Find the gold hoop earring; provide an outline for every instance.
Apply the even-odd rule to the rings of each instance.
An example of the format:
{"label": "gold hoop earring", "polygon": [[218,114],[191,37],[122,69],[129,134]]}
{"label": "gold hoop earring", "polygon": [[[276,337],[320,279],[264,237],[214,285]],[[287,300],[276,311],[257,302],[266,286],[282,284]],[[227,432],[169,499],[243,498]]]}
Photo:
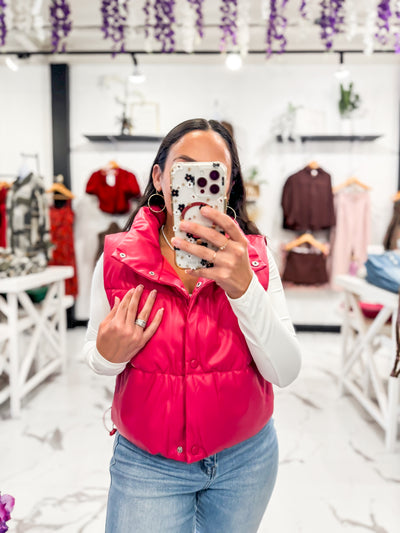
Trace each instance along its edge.
{"label": "gold hoop earring", "polygon": [[228,209],[226,210],[231,209],[231,211],[233,211],[234,216],[234,220],[238,219],[237,218],[237,215],[235,210],[230,206],[228,204],[227,208]]}
{"label": "gold hoop earring", "polygon": [[[158,213],[163,211],[166,209],[165,200],[162,194],[160,194],[157,192],[158,193],[154,193],[148,198],[147,205],[148,207],[152,213]],[[150,203],[151,198],[155,196],[161,197],[164,202],[164,206],[161,208],[159,205],[160,209],[158,210],[153,209]]]}

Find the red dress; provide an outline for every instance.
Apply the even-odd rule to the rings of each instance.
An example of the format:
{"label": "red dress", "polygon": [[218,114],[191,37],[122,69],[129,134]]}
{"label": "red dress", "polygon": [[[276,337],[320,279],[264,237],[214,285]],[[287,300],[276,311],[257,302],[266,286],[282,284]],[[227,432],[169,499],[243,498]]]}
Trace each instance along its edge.
{"label": "red dress", "polygon": [[[116,168],[108,171],[104,169],[94,172],[89,179],[86,188],[86,193],[96,195],[99,200],[99,207],[102,211],[113,214],[120,214],[127,213],[130,209],[129,199],[140,196],[140,189],[134,174],[126,170],[120,168]],[[115,183],[111,184],[107,182],[107,174],[111,174]]]}
{"label": "red dress", "polygon": [[76,265],[74,245],[73,232],[74,213],[71,208],[70,201],[67,201],[66,205],[60,208],[52,207],[50,209],[51,240],[54,245],[52,257],[48,265],[53,265],[74,266],[74,273],[73,277],[66,280],[65,285],[65,294],[76,297],[78,293],[78,285]]}

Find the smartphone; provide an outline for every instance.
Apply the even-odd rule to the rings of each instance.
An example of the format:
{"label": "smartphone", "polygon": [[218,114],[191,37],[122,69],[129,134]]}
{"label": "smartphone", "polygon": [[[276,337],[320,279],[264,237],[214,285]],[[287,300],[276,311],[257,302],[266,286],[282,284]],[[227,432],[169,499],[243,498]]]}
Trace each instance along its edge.
{"label": "smartphone", "polygon": [[[205,217],[201,215],[200,208],[206,205],[211,206],[222,213],[226,213],[226,198],[225,189],[227,169],[223,163],[219,162],[178,162],[173,165],[171,171],[171,196],[173,216],[173,228],[175,236],[193,243],[199,244],[215,251],[219,249],[207,241],[201,239],[194,235],[181,231],[178,226],[182,220],[189,220],[208,227],[212,227],[224,235],[224,230]],[[214,266],[213,264],[185,251],[175,249],[175,262],[178,267],[184,269],[194,269]]]}

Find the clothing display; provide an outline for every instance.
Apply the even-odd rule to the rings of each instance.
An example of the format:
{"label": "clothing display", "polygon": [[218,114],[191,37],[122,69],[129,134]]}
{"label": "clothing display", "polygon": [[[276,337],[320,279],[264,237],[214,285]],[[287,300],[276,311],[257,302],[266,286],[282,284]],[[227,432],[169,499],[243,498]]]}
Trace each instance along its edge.
{"label": "clothing display", "polygon": [[335,220],[332,189],[330,174],[321,168],[313,169],[307,166],[298,172],[290,176],[286,181],[283,188],[281,202],[283,210],[283,228],[298,231],[303,231],[310,230],[314,231],[331,228],[335,224]]}
{"label": "clothing display", "polygon": [[282,281],[292,282],[296,284],[313,285],[323,284],[328,282],[328,277],[326,265],[326,256],[319,251],[312,248],[308,249],[298,247],[291,250],[287,253],[286,262],[282,277]]}
{"label": "clothing display", "polygon": [[73,234],[74,214],[71,207],[71,200],[65,202],[65,205],[61,207],[50,207],[51,240],[54,246],[52,257],[49,262],[49,265],[61,265],[74,267],[74,276],[66,280],[65,285],[65,294],[76,297],[78,293],[78,282],[76,266],[74,241]]}
{"label": "clothing display", "polygon": [[49,209],[43,179],[31,173],[27,177],[16,179],[9,190],[7,196],[7,247],[14,253],[19,251],[30,257],[40,254],[47,260],[50,258],[52,245],[50,237]]}
{"label": "clothing display", "polygon": [[113,168],[109,169],[100,169],[93,173],[89,179],[86,188],[86,193],[96,195],[99,201],[99,207],[102,211],[113,214],[120,214],[127,213],[130,209],[130,199],[140,196],[140,189],[135,175],[130,171],[120,168]]}
{"label": "clothing display", "polygon": [[364,264],[367,258],[367,250],[370,239],[370,193],[349,189],[343,189],[335,195],[336,226],[333,231],[331,237],[331,268],[330,275],[334,289],[334,277],[341,274],[348,274],[351,266],[354,268],[354,263],[360,267]]}
{"label": "clothing display", "polygon": [[[159,247],[159,230],[165,216],[152,214],[148,208],[142,208],[128,233],[106,236],[104,256],[104,279],[103,292],[96,286],[92,292],[92,308],[97,317],[98,297],[112,306],[116,295],[120,298],[132,287],[143,284],[145,297],[153,288],[157,288],[157,306],[165,309],[162,321],[156,334],[118,376],[113,403],[112,418],[120,433],[142,449],[180,461],[192,463],[253,436],[264,427],[271,415],[273,407],[273,393],[271,383],[265,380],[253,361],[251,343],[264,345],[263,359],[271,365],[265,350],[265,336],[272,336],[280,346],[279,357],[297,357],[298,351],[293,331],[280,322],[267,298],[267,323],[247,325],[252,332],[250,346],[241,326],[234,309],[236,300],[228,300],[223,290],[210,280],[200,278],[198,285],[190,297],[175,271],[164,260]],[[253,277],[254,289],[264,296],[269,283],[268,257],[263,236],[247,235],[249,256],[254,273]],[[91,316],[88,332],[97,331],[98,323],[93,325]],[[253,306],[250,321],[260,310],[260,306]],[[255,327],[259,331],[263,344],[254,336]],[[88,347],[89,357],[95,349],[95,342]],[[298,365],[292,360],[290,368],[297,372]],[[240,402],[233,401],[240,389]],[[150,315],[149,320],[154,316],[155,308]]]}
{"label": "clothing display", "polygon": [[393,214],[385,235],[383,243],[385,250],[391,250],[400,249],[400,201],[396,201],[393,206]]}

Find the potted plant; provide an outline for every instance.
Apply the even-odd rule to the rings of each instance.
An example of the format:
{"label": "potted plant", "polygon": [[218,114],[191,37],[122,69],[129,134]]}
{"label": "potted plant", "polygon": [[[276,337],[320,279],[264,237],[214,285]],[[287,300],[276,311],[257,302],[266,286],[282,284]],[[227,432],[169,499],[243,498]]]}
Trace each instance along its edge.
{"label": "potted plant", "polygon": [[[340,85],[340,99],[338,103],[339,112],[342,120],[341,122],[342,126],[343,133],[351,133],[352,125],[351,120],[355,111],[360,107],[361,101],[359,94],[354,92],[354,85],[351,81],[346,89],[342,83]],[[351,130],[349,131],[343,131],[344,130]]]}
{"label": "potted plant", "polygon": [[266,183],[266,181],[258,179],[259,172],[257,167],[254,166],[250,168],[249,172],[246,177],[244,183],[246,194],[246,201],[253,202],[257,200],[260,195],[260,185]]}

